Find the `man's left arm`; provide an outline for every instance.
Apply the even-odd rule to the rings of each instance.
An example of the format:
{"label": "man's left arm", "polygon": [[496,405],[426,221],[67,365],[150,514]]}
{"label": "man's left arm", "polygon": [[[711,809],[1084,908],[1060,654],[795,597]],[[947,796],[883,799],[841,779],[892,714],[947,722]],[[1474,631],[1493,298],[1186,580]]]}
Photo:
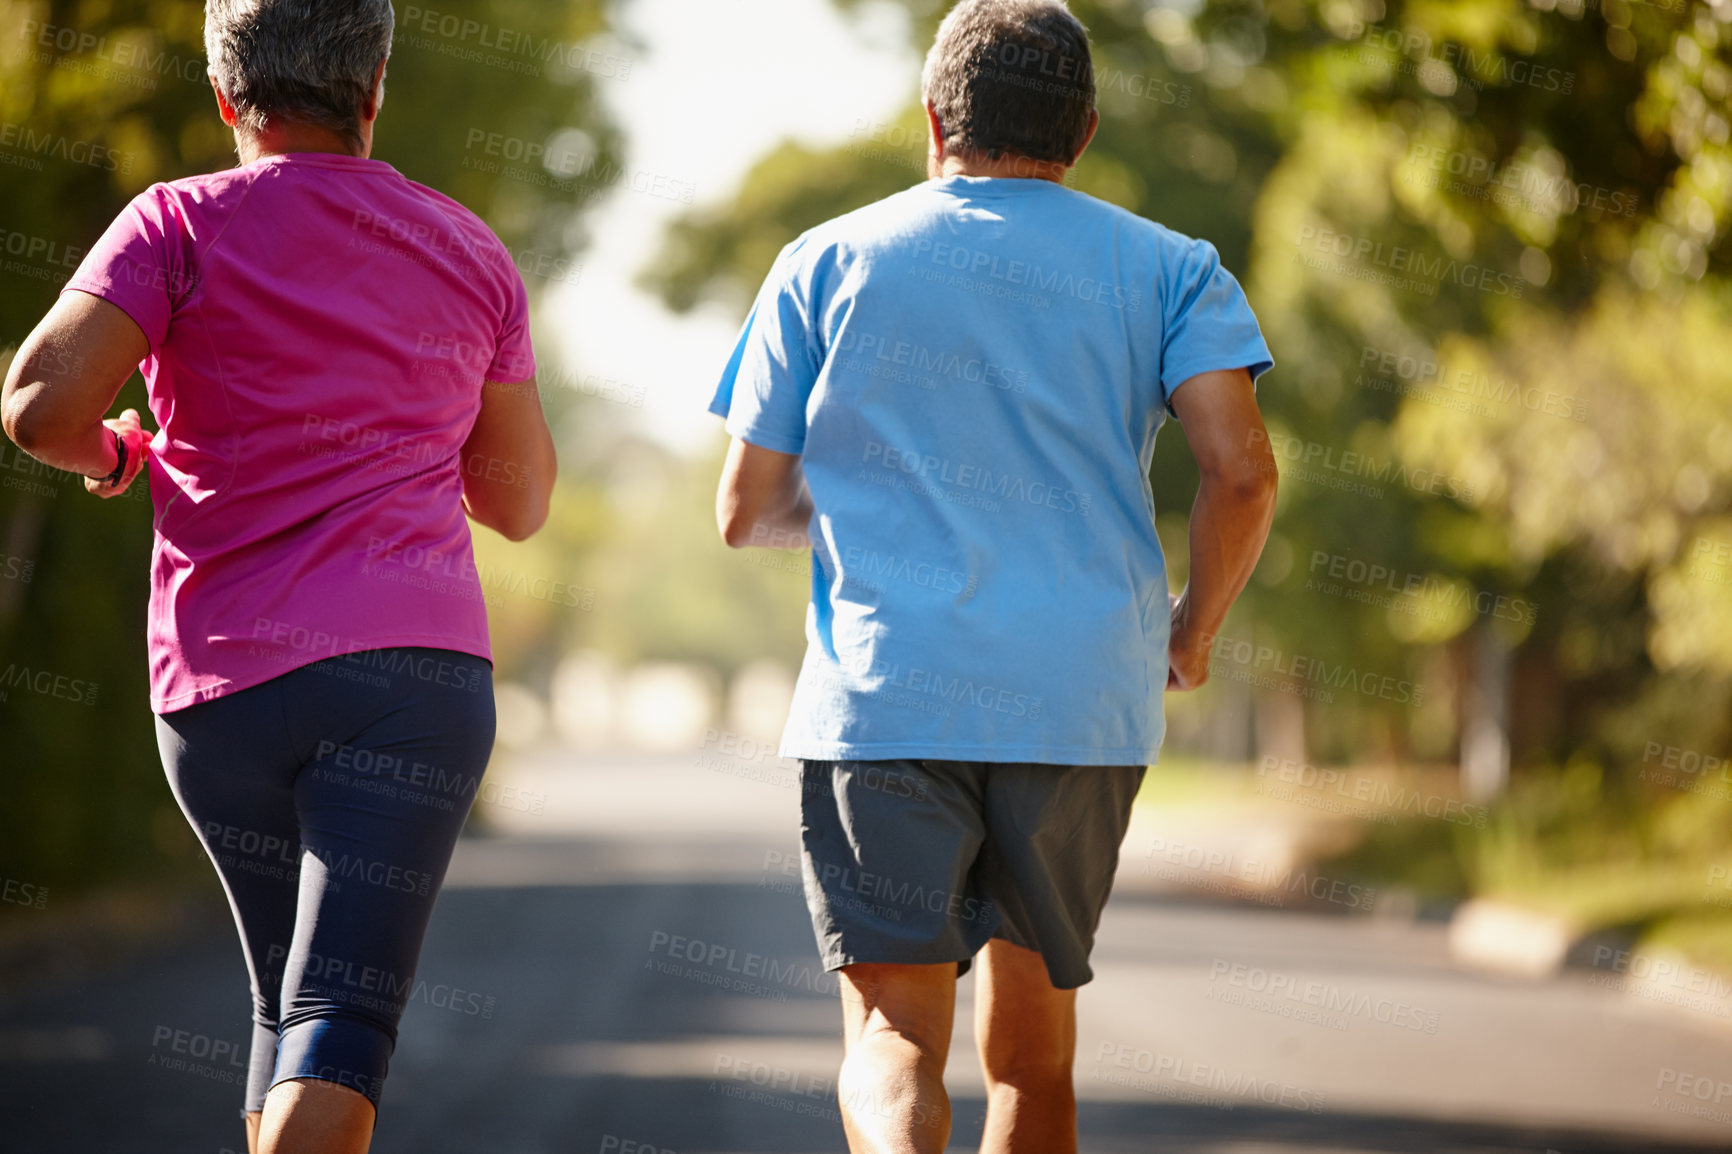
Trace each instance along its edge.
{"label": "man's left arm", "polygon": [[763,546],[787,549],[808,549],[813,505],[803,474],[800,456],[766,449],[735,437],[731,444],[718,489],[716,505],[717,522],[722,538],[731,547]]}
{"label": "man's left arm", "polygon": [[1172,603],[1168,689],[1191,690],[1207,681],[1209,657],[1217,632],[1258,562],[1272,522],[1277,488],[1277,468],[1257,403],[1251,376],[1245,369],[1199,373],[1173,392],[1172,401],[1199,469],[1199,486],[1191,517],[1189,578],[1185,589]]}

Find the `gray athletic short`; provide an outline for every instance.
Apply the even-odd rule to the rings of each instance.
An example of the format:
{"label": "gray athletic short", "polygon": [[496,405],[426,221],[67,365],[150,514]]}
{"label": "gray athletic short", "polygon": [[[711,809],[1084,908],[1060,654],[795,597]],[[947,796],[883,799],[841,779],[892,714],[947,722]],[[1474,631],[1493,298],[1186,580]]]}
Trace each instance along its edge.
{"label": "gray athletic short", "polygon": [[1042,953],[1053,986],[1069,990],[1093,979],[1088,958],[1145,767],[897,760],[802,762],[802,833],[805,894],[826,970],[857,963],[927,964],[957,962],[961,974],[989,939],[997,937]]}

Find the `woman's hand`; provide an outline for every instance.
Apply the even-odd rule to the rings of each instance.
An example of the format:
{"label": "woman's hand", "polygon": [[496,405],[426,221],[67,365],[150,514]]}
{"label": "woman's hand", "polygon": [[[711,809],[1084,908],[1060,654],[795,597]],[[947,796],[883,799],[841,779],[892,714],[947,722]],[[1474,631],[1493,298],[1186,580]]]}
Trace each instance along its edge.
{"label": "woman's hand", "polygon": [[121,438],[126,447],[126,467],[120,479],[111,486],[102,478],[85,478],[85,489],[101,498],[107,499],[122,495],[143,469],[146,462],[151,436],[141,426],[139,412],[134,409],[126,409],[116,418],[103,420],[102,425]]}

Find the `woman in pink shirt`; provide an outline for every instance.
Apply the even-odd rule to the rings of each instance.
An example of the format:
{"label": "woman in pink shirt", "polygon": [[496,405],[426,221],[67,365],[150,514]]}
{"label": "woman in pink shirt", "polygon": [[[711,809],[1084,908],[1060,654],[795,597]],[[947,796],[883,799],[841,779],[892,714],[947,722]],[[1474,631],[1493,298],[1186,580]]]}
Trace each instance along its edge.
{"label": "woman in pink shirt", "polygon": [[[170,785],[218,870],[235,915],[251,978],[255,1028],[245,1113],[251,1152],[348,1154],[368,1149],[381,1086],[433,902],[490,753],[495,734],[487,621],[466,516],[519,541],[544,523],[557,465],[537,392],[525,289],[507,250],[468,209],[368,158],[394,26],[389,0],[209,0],[205,40],[219,111],[235,133],[239,167],[150,187],[108,229],[10,365],[0,409],[6,434],[37,459],[88,476],[87,489],[105,499],[121,494],[147,468],[155,518],[149,624],[151,702]],[[135,366],[142,369],[158,431],[148,435],[134,410],[103,420]]]}

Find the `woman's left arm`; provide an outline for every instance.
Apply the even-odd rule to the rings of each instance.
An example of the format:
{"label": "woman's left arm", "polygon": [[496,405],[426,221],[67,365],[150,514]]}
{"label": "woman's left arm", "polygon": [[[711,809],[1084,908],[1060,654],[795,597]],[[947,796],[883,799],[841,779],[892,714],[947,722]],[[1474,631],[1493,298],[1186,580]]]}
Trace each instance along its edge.
{"label": "woman's left arm", "polygon": [[[120,308],[94,295],[73,289],[63,294],[14,355],[0,397],[0,427],[25,452],[49,465],[85,475],[87,490],[106,499],[123,493],[142,468],[150,436],[141,428],[138,411],[129,408],[116,419],[103,419],[124,384],[149,352],[149,341],[135,322]],[[115,434],[126,442],[126,467],[117,484],[103,484],[119,462]]]}

